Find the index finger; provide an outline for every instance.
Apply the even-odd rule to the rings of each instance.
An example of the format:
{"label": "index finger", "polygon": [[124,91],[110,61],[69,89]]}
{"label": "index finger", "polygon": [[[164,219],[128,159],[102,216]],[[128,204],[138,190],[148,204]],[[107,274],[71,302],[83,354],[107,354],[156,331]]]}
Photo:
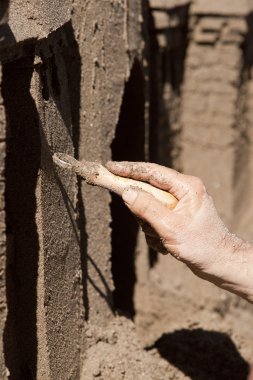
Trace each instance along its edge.
{"label": "index finger", "polygon": [[173,195],[179,200],[188,192],[189,188],[186,177],[187,176],[180,173],[173,169],[167,168],[158,164],[141,162],[130,162],[126,161],[118,162],[111,161],[106,164],[107,169],[113,173],[120,176],[142,181],[147,182],[156,187],[165,190],[169,192]]}

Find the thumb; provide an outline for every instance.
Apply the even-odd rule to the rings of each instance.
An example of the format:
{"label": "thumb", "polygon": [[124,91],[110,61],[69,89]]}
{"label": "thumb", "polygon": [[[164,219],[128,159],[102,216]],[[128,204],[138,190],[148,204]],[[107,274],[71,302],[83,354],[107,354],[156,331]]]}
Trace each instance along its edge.
{"label": "thumb", "polygon": [[144,191],[140,190],[136,188],[128,188],[123,192],[122,197],[125,203],[132,212],[138,217],[150,224],[157,234],[162,237],[166,235],[166,231],[168,231],[168,224],[170,218],[174,213],[170,210],[152,195]]}

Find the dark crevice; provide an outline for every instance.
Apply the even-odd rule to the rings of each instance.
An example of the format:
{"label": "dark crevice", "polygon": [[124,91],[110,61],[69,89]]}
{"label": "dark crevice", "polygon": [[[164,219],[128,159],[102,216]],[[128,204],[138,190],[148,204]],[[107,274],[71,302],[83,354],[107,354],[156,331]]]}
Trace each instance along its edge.
{"label": "dark crevice", "polygon": [[[138,224],[130,212],[119,197],[113,195],[111,204],[112,222],[112,271],[115,288],[114,294],[114,303],[116,308],[128,313],[132,316],[134,315],[134,300],[133,302],[134,286],[136,281],[135,268],[135,253],[138,230]],[[133,66],[130,77],[125,86],[125,90],[118,124],[116,130],[115,138],[112,144],[112,159],[118,161],[124,160],[131,161],[144,161],[145,153],[144,154],[145,137],[144,114],[144,81],[141,65],[136,61]]]}
{"label": "dark crevice", "polygon": [[239,83],[238,84],[238,94],[236,108],[236,115],[234,123],[234,128],[240,133],[236,141],[235,149],[234,174],[233,184],[235,189],[234,206],[234,212],[237,216],[233,222],[232,228],[237,229],[239,221],[243,218],[248,217],[248,208],[247,206],[248,202],[241,202],[241,198],[251,200],[252,189],[250,185],[251,172],[250,161],[250,134],[249,130],[251,126],[248,120],[248,113],[249,83],[252,79],[251,74],[253,63],[253,11],[247,17],[248,31],[241,45],[242,60],[242,64]]}
{"label": "dark crevice", "polygon": [[6,168],[6,223],[7,245],[7,260],[6,279],[8,314],[4,334],[4,350],[6,364],[10,372],[10,380],[36,379],[37,355],[36,314],[37,298],[36,288],[37,280],[39,245],[36,221],[36,200],[35,196],[38,173],[40,165],[40,135],[37,109],[30,93],[30,83],[33,70],[33,55],[7,64],[3,65],[3,76],[2,89],[7,121],[7,145]]}
{"label": "dark crevice", "polygon": [[44,61],[41,65],[39,70],[40,76],[41,85],[42,97],[45,101],[48,101],[49,99],[49,90],[47,80],[46,70],[47,70],[46,64]]}
{"label": "dark crevice", "polygon": [[51,86],[53,93],[55,97],[59,97],[61,93],[59,80],[58,77],[58,71],[57,66],[55,60],[55,56],[53,53],[50,59],[50,63],[49,65],[51,72]]}
{"label": "dark crevice", "polygon": [[[40,49],[40,54],[42,61],[40,65],[40,76],[42,87],[42,93],[44,101],[49,99],[49,93],[51,92],[51,95],[53,99],[58,98],[61,94],[60,84],[58,76],[58,69],[57,67],[55,53],[50,45],[49,46],[49,53],[47,57],[43,51],[43,48]],[[44,42],[45,46],[47,42]],[[43,45],[43,41],[41,45],[43,46]],[[51,91],[49,90],[50,87]]]}
{"label": "dark crevice", "polygon": [[[162,31],[168,44],[163,49],[158,45],[152,12],[149,13],[149,48],[150,54],[149,58],[150,98],[149,118],[150,122],[149,139],[149,153],[150,161],[166,166],[178,168],[176,164],[176,160],[180,155],[179,137],[180,133],[180,129],[172,126],[178,124],[180,112],[180,100],[181,86],[183,82],[185,60],[188,43],[188,21],[189,5],[176,7],[171,11],[163,10],[171,16],[172,14],[180,15],[180,20],[184,20],[178,28],[165,29]],[[155,265],[158,259],[158,253],[151,249],[149,251],[149,263],[151,268]],[[166,92],[169,86],[170,92],[169,100]]]}
{"label": "dark crevice", "polygon": [[9,2],[9,0],[1,0],[0,11],[0,22],[3,18],[5,22],[6,21],[8,20],[5,20],[6,14],[8,14]]}
{"label": "dark crevice", "polygon": [[153,268],[157,262],[158,260],[158,253],[151,248],[149,248],[148,256],[149,264],[150,268]]}
{"label": "dark crevice", "polygon": [[151,10],[149,15],[150,63],[150,128],[150,160],[159,164],[173,167],[177,158],[180,154],[179,138],[180,132],[179,124],[180,114],[180,105],[181,87],[183,82],[185,66],[185,61],[188,44],[188,23],[189,5],[185,5],[166,12],[170,16],[175,14],[181,19],[181,24],[175,28],[169,28],[162,33],[166,41],[166,47],[160,47],[156,36],[157,32],[155,26]]}

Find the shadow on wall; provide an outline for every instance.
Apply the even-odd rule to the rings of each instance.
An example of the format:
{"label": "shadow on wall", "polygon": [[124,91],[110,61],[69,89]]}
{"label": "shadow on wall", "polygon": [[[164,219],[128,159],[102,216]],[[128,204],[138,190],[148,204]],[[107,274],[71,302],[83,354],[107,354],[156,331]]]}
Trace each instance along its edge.
{"label": "shadow on wall", "polygon": [[8,11],[9,5],[9,0],[1,0],[0,15],[0,20],[4,18]]}
{"label": "shadow on wall", "polygon": [[[114,303],[116,308],[128,313],[133,317],[134,311],[134,303],[133,299],[134,287],[136,279],[135,272],[135,253],[138,231],[139,227],[137,222],[118,196],[112,195],[111,209],[112,219],[112,271],[115,288],[114,295]],[[142,69],[139,62],[135,61],[131,71],[130,77],[125,86],[125,90],[118,124],[116,130],[116,135],[111,146],[112,152],[112,159],[116,161],[144,161],[145,157],[144,151],[145,147],[144,98],[144,82]]]}
{"label": "shadow on wall", "polygon": [[[2,49],[5,47],[9,48],[8,47],[15,43],[16,41],[15,37],[11,29],[8,24],[8,17],[9,5],[10,1],[8,0],[1,0],[0,5],[0,49]],[[2,51],[1,54],[2,56]]]}
{"label": "shadow on wall", "polygon": [[28,57],[3,65],[3,72],[2,93],[4,99],[7,123],[6,187],[6,223],[7,245],[7,258],[6,281],[8,312],[4,337],[4,348],[6,364],[10,372],[10,379],[32,379],[36,377],[37,353],[36,313],[37,299],[36,288],[37,282],[39,242],[35,217],[36,213],[36,201],[35,194],[38,172],[40,165],[40,146],[39,117],[34,100],[30,93],[30,83],[33,71],[34,46],[30,46],[30,53]]}
{"label": "shadow on wall", "polygon": [[242,358],[235,345],[228,335],[213,331],[206,331],[202,329],[189,330],[183,329],[172,333],[164,334],[156,342],[152,348],[156,348],[162,357],[179,369],[187,376],[193,380],[247,380],[247,376],[249,372],[249,364]]}
{"label": "shadow on wall", "polygon": [[[2,92],[5,106],[7,123],[6,191],[7,259],[6,279],[8,314],[4,334],[4,349],[6,365],[10,372],[10,380],[17,380],[22,379],[31,380],[36,378],[37,368],[37,280],[38,274],[39,240],[36,221],[36,190],[38,174],[42,164],[44,170],[50,171],[60,190],[80,249],[80,256],[82,273],[83,309],[84,318],[88,320],[89,312],[89,304],[87,292],[88,281],[100,295],[110,303],[110,292],[108,284],[99,267],[87,254],[87,244],[85,210],[81,195],[81,182],[78,178],[78,202],[77,206],[79,213],[78,226],[73,218],[73,211],[75,207],[72,203],[52,164],[51,158],[52,150],[43,130],[40,126],[40,117],[30,90],[32,77],[34,69],[34,59],[35,51],[41,50],[41,62],[36,67],[40,75],[42,97],[46,103],[51,98],[57,107],[66,129],[70,135],[78,158],[80,127],[79,121],[80,103],[81,61],[79,49],[71,22],[68,22],[44,40],[29,43],[24,45],[24,57],[15,60],[15,46],[11,52],[13,60],[8,56],[9,61],[3,64],[3,71]],[[98,273],[104,288],[102,290],[87,273],[87,263],[88,259]],[[53,147],[57,149],[57,137]],[[53,140],[53,131],[49,130]],[[68,104],[63,103],[67,99]]]}
{"label": "shadow on wall", "polygon": [[[37,367],[37,288],[39,245],[39,240],[36,221],[36,190],[38,174],[41,164],[41,153],[43,145],[43,154],[47,156],[48,162],[51,162],[51,152],[43,132],[40,128],[40,121],[35,102],[30,92],[31,80],[34,68],[35,41],[24,46],[24,57],[3,64],[2,94],[4,99],[7,123],[6,189],[7,262],[6,279],[8,314],[4,334],[4,345],[5,361],[10,373],[10,380],[26,379],[36,379]],[[45,101],[52,97],[62,117],[66,129],[70,131],[70,122],[72,125],[73,137],[73,143],[78,153],[79,136],[80,78],[81,67],[80,56],[72,25],[70,22],[51,34],[47,40],[38,42],[37,44],[50,43],[55,47],[65,66],[67,77],[69,104],[71,120],[67,117],[60,100],[61,77],[57,70],[54,58],[54,52],[49,50],[50,59],[39,68],[42,87],[42,95]],[[80,248],[82,267],[83,294],[84,314],[88,315],[87,283],[88,279],[87,268],[87,258],[84,208],[80,194],[80,182],[78,202],[80,238],[76,230],[76,235]],[[61,183],[55,178],[62,193],[66,207],[70,216],[69,208],[74,208]],[[66,39],[63,47],[61,35]],[[15,47],[12,53],[15,58]]]}

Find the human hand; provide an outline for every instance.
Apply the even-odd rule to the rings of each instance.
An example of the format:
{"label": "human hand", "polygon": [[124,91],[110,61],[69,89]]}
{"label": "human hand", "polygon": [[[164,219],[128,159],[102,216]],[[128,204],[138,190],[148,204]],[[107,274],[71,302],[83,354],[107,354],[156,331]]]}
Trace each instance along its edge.
{"label": "human hand", "polygon": [[182,174],[173,170],[155,164],[145,163],[119,162],[109,162],[106,167],[116,175],[122,176],[149,183],[154,186],[169,192],[178,199],[178,204],[172,211],[151,195],[138,189],[130,188],[123,193],[123,199],[131,211],[144,222],[143,227],[148,244],[153,248],[164,253],[170,253],[178,259],[186,263],[193,272],[200,277],[211,281],[217,285],[246,297],[245,285],[253,288],[253,279],[249,285],[237,274],[239,267],[242,263],[246,253],[253,247],[229,232],[220,218],[215,208],[211,197],[207,192],[203,183],[199,178]]}

